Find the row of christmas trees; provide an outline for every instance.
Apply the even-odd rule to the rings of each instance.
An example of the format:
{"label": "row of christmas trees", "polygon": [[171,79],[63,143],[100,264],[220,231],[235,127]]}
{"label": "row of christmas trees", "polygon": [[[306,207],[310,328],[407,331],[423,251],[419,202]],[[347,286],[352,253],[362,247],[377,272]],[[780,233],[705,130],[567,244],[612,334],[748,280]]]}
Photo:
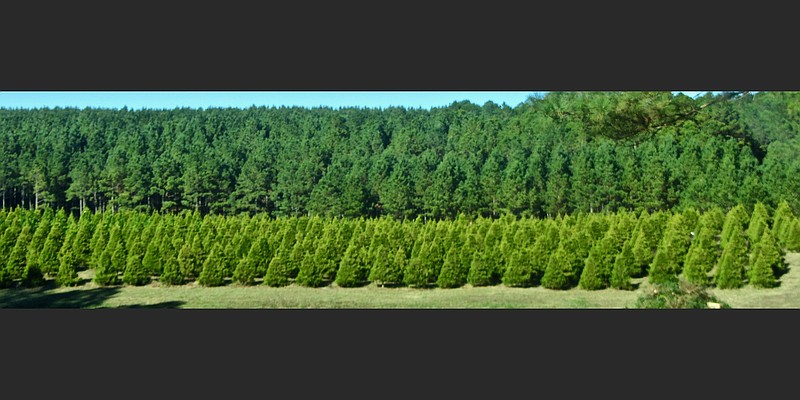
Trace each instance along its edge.
{"label": "row of christmas trees", "polygon": [[786,270],[783,260],[784,251],[800,251],[800,221],[784,201],[772,212],[759,202],[750,213],[741,205],[724,212],[717,208],[701,213],[691,209],[681,211],[631,212],[568,215],[550,219],[517,218],[510,215],[497,219],[414,220],[398,221],[390,218],[368,219],[325,219],[318,217],[269,218],[264,216],[221,216],[184,212],[180,214],[147,214],[130,211],[83,214],[77,219],[61,210],[0,210],[0,277],[0,287],[43,285],[51,277],[59,285],[79,285],[78,271],[94,269],[94,282],[100,285],[144,285],[156,280],[165,285],[180,285],[195,281],[204,286],[221,286],[230,281],[243,285],[262,283],[271,286],[299,285],[313,287],[335,284],[344,288],[369,284],[451,288],[467,285],[486,286],[502,284],[517,287],[541,286],[552,289],[633,289],[632,279],[647,276],[652,283],[681,276],[696,284],[733,289],[747,284],[757,287],[772,287]]}

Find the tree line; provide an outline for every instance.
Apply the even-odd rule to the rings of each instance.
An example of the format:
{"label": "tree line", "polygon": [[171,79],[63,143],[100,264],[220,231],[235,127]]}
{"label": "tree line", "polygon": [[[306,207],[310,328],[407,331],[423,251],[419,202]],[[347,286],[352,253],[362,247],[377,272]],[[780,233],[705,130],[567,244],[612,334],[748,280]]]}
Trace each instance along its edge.
{"label": "tree line", "polygon": [[383,109],[271,107],[152,110],[74,109],[0,109],[0,195],[3,209],[51,207],[81,215],[83,211],[128,210],[165,213],[188,211],[218,215],[263,214],[275,217],[319,216],[326,218],[392,217],[396,219],[454,219],[462,214],[470,218],[496,218],[506,214],[540,218],[577,213],[644,211],[729,209],[742,204],[750,213],[758,201],[773,209],[784,200],[795,213],[800,211],[800,141],[797,137],[800,97],[797,93],[771,92],[736,94],[709,94],[695,99],[666,92],[567,92],[534,97],[517,106],[460,102],[432,109],[393,107]]}
{"label": "tree line", "polygon": [[783,258],[786,251],[800,251],[800,221],[785,200],[773,210],[758,202],[750,213],[740,204],[725,212],[717,206],[703,213],[691,208],[680,211],[578,213],[550,218],[518,217],[508,213],[498,218],[468,218],[463,215],[451,220],[375,218],[270,217],[265,214],[226,216],[189,211],[161,214],[130,210],[93,212],[86,208],[79,219],[67,212],[46,207],[34,211],[18,207],[0,212],[0,288],[41,286],[51,279],[63,287],[82,284],[78,272],[93,270],[92,281],[101,286],[158,284],[171,285],[197,284],[207,286],[264,284],[275,287],[290,285],[355,287],[366,285],[455,288],[466,285],[527,287],[540,286],[550,289],[634,289],[634,278],[646,277],[652,282],[674,281],[680,276],[695,284],[723,288],[775,286],[786,269]]}

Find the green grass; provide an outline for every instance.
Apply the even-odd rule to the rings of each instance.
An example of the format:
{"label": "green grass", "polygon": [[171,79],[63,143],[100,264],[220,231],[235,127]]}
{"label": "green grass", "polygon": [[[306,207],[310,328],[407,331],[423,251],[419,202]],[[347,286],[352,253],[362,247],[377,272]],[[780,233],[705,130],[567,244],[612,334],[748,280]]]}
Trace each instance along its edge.
{"label": "green grass", "polygon": [[[91,282],[91,270],[80,273],[85,281],[82,285],[72,288],[8,289],[0,290],[0,308],[183,308],[200,309],[214,308],[231,309],[292,308],[415,308],[543,308],[579,309],[596,308],[632,308],[642,290],[646,290],[646,284],[636,291],[624,291],[612,289],[589,291],[578,289],[558,291],[543,288],[476,287],[466,287],[455,289],[439,289],[383,288],[372,285],[359,288],[340,288],[336,287],[310,288],[295,286],[272,288],[264,286],[244,287],[231,285],[212,288],[201,287],[195,284],[174,287],[160,286],[156,283],[141,287],[100,287]],[[745,288],[724,290],[712,289],[712,293],[735,308],[800,308],[800,267],[800,254],[794,253],[787,256],[790,267],[789,272],[780,278],[781,284],[778,288],[764,289]]]}

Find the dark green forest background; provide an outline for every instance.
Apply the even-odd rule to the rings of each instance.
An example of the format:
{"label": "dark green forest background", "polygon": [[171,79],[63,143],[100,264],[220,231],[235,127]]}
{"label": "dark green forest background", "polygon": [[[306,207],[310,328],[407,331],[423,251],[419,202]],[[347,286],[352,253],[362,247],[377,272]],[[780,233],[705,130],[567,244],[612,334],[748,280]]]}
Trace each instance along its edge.
{"label": "dark green forest background", "polygon": [[78,214],[84,207],[94,211],[125,209],[167,212],[190,210],[206,214],[264,213],[271,216],[376,217],[451,219],[459,215],[492,217],[507,214],[542,217],[579,212],[706,209],[716,206],[726,210],[740,203],[750,210],[757,201],[773,209],[784,199],[796,214],[800,209],[800,150],[797,132],[800,122],[800,94],[785,92],[710,93],[695,99],[666,92],[551,92],[514,107],[460,102],[434,109],[386,108],[228,108],[153,110],[103,109],[0,109],[0,187],[3,208],[65,208]]}

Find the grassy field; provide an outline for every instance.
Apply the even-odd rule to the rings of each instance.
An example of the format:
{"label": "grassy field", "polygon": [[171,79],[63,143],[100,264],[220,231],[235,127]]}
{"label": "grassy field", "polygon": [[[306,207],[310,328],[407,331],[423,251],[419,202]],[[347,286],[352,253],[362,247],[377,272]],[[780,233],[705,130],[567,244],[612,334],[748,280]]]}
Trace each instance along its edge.
{"label": "grassy field", "polygon": [[[160,286],[156,283],[141,287],[100,287],[91,282],[91,271],[83,271],[86,283],[74,288],[10,289],[0,290],[0,308],[180,308],[203,309],[213,308],[232,309],[287,308],[404,308],[464,308],[468,309],[487,308],[552,308],[573,309],[596,308],[632,308],[642,290],[648,290],[646,281],[635,291],[606,290],[588,291],[577,289],[557,291],[542,288],[472,287],[453,289],[437,289],[383,288],[370,285],[362,288],[308,288],[292,286],[282,288],[230,286],[207,288],[193,284],[175,287]],[[800,308],[800,267],[800,253],[791,253],[786,256],[790,271],[781,277],[781,286],[773,289],[742,288],[725,290],[713,289],[712,293],[735,308]]]}

